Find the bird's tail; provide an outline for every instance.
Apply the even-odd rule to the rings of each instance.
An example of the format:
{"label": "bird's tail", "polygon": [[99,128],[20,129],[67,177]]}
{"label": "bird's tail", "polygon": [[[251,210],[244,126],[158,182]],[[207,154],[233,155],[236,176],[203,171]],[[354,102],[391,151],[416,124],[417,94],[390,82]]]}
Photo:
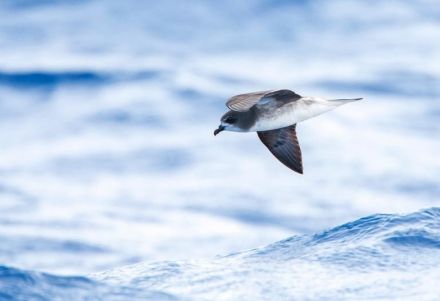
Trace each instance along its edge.
{"label": "bird's tail", "polygon": [[362,100],[364,98],[351,98],[347,99],[332,99],[327,101],[332,102],[334,102],[338,104],[343,104],[356,101]]}

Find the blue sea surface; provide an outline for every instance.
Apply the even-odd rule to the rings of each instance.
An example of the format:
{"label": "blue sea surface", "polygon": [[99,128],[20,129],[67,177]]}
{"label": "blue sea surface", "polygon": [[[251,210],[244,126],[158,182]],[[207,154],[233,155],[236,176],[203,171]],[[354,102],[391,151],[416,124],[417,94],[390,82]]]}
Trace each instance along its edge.
{"label": "blue sea surface", "polygon": [[[440,5],[432,0],[406,1],[263,1],[116,1],[6,0],[0,2],[0,300],[438,300],[440,272],[440,64]],[[233,94],[287,87],[300,94],[335,98],[364,97],[363,101],[349,104],[296,126],[304,160],[304,175],[297,175],[275,160],[254,134],[224,132],[214,138],[213,132],[226,109],[224,102]]]}
{"label": "blue sea surface", "polygon": [[440,276],[440,208],[434,208],[407,215],[376,214],[312,235],[296,236],[259,248],[210,259],[177,261],[143,262],[93,274],[86,277],[58,276],[0,266],[0,300],[290,300],[297,298],[301,300],[436,300],[440,293],[440,288],[436,284]]}

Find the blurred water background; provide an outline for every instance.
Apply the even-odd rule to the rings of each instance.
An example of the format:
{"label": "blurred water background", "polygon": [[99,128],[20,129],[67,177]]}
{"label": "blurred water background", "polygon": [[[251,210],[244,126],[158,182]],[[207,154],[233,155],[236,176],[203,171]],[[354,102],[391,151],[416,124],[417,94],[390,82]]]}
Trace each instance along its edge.
{"label": "blurred water background", "polygon": [[[439,276],[440,223],[438,209],[417,210],[440,206],[440,5],[435,1],[264,1],[170,1],[3,0],[0,7],[0,300],[45,300],[60,300],[104,296],[106,300],[150,299],[244,300],[246,296],[271,300],[354,298],[358,292],[365,298],[433,300],[440,292],[429,280]],[[276,161],[254,134],[223,133],[215,138],[212,133],[225,109],[225,99],[237,93],[287,87],[300,94],[328,97],[365,97],[364,101],[348,105],[299,125],[297,131],[303,154],[305,175],[297,175]],[[307,248],[323,230],[367,216],[378,223],[358,221],[351,224],[359,232],[328,230],[339,238]],[[294,236],[290,240],[228,257],[210,258],[266,245]],[[150,262],[108,272],[103,271],[141,262]],[[337,253],[342,248],[356,249],[355,253]],[[282,271],[279,281],[267,281]],[[414,214],[382,216],[375,213]],[[208,279],[230,279],[222,284]],[[291,288],[290,281],[303,284]],[[57,277],[50,274],[83,276]],[[264,293],[257,290],[265,282]]]}

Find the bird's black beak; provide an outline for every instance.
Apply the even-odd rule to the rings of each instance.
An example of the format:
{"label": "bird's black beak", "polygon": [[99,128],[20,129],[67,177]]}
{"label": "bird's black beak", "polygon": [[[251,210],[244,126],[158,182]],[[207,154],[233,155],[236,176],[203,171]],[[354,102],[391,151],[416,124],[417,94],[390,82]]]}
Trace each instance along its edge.
{"label": "bird's black beak", "polygon": [[214,136],[215,136],[219,133],[225,129],[226,128],[222,125],[220,125],[214,132]]}

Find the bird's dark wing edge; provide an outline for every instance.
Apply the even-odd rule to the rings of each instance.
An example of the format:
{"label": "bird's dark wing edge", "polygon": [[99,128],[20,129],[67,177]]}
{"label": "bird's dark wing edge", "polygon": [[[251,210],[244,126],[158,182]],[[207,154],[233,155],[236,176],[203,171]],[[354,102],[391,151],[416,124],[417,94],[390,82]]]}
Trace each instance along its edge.
{"label": "bird's dark wing edge", "polygon": [[263,99],[268,101],[269,103],[273,102],[277,102],[284,103],[290,101],[294,101],[302,97],[291,90],[285,89],[280,90],[272,90],[255,92],[237,95],[230,98],[226,103],[226,105],[230,110],[242,112],[247,111],[252,107],[260,102],[267,103],[266,101],[262,101]]}
{"label": "bird's dark wing edge", "polygon": [[277,101],[280,102],[284,102],[295,101],[301,98],[302,96],[290,90],[286,89],[282,89],[280,90],[276,90],[266,94],[266,95],[263,96],[266,98],[273,98]]}
{"label": "bird's dark wing edge", "polygon": [[258,136],[262,142],[277,159],[286,166],[294,171],[298,173],[303,174],[302,156],[296,133],[296,124],[280,129],[265,131],[261,131],[257,132]]}

